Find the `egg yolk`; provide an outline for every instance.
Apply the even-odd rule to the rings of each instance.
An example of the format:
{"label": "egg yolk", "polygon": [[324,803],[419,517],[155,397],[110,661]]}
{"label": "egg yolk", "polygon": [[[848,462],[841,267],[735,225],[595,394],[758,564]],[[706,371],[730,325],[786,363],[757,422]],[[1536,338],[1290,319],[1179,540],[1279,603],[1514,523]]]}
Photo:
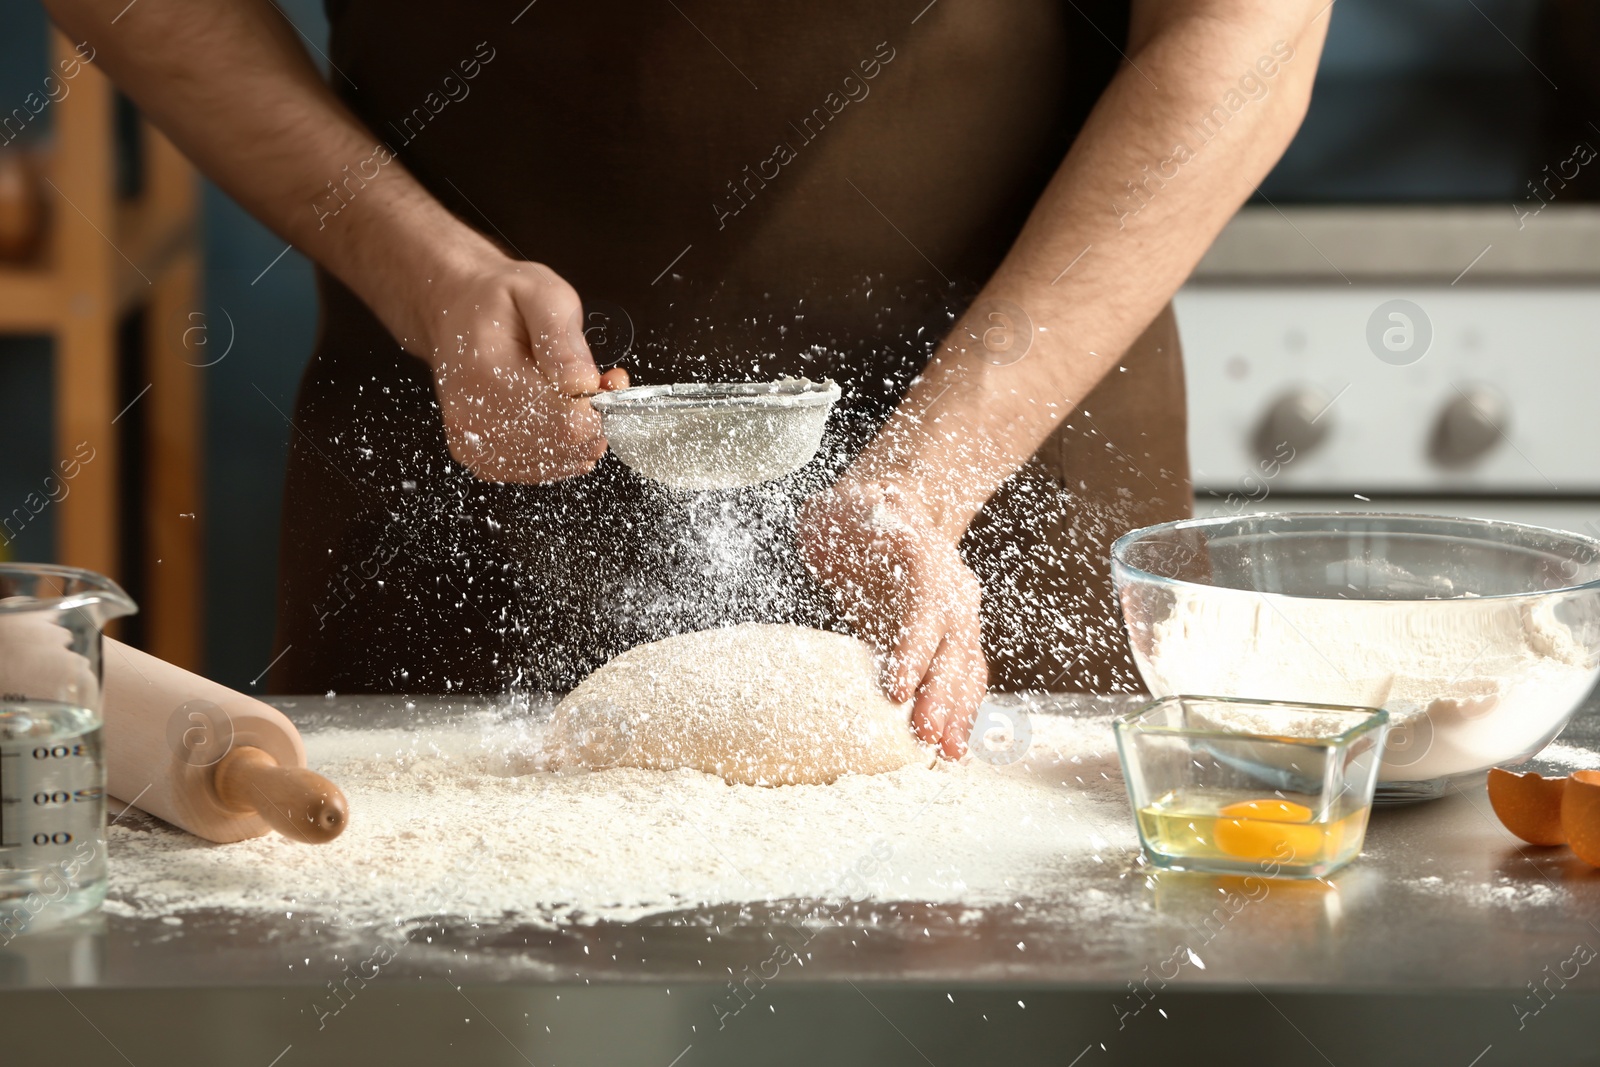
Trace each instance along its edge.
{"label": "egg yolk", "polygon": [[1237,802],[1221,808],[1213,828],[1213,838],[1217,847],[1232,856],[1255,860],[1283,860],[1288,857],[1313,855],[1337,845],[1327,839],[1331,828],[1324,824],[1311,824],[1312,812],[1305,806],[1288,801],[1263,799]]}
{"label": "egg yolk", "polygon": [[1220,816],[1228,818],[1249,818],[1283,822],[1310,822],[1313,812],[1306,806],[1280,799],[1237,801],[1222,807],[1219,811]]}

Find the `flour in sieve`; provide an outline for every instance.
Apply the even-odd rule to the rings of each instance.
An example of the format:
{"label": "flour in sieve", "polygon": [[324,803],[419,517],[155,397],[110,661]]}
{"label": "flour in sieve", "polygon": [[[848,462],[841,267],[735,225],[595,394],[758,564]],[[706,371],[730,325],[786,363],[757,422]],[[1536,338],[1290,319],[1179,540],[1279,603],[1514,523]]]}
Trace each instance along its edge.
{"label": "flour in sieve", "polygon": [[150,820],[125,819],[110,829],[111,883],[107,911],[155,919],[197,909],[317,916],[341,925],[389,924],[439,912],[478,919],[552,923],[630,918],[690,906],[811,897],[839,899],[842,874],[882,841],[893,856],[853,897],[983,905],[1045,895],[1072,865],[1125,861],[1137,848],[1107,717],[1033,716],[1029,755],[1012,766],[936,764],[869,776],[848,776],[826,786],[738,787],[697,771],[609,770],[577,773],[519,772],[538,762],[544,723],[487,711],[464,722],[418,729],[338,730],[306,735],[310,765],[339,783],[350,799],[351,823],[336,842],[312,848],[274,835],[228,845],[211,845]]}
{"label": "flour in sieve", "polygon": [[[812,383],[803,378],[785,378],[742,395],[720,396],[711,405],[697,404],[691,386],[673,386],[674,398],[653,397],[649,388],[617,394],[597,400],[610,449],[632,469],[666,485],[685,490],[713,490],[746,487],[780,478],[808,464],[818,451],[832,401],[819,404],[817,394],[795,395],[830,383]],[[701,387],[716,396],[720,386]]]}

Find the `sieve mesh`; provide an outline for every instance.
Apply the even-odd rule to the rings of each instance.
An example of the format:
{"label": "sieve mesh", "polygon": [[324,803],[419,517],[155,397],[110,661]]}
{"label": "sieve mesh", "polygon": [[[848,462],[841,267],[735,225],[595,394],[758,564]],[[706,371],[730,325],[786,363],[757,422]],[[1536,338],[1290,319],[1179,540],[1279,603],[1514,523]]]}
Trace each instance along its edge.
{"label": "sieve mesh", "polygon": [[835,382],[786,379],[770,383],[683,384],[639,387],[603,393],[591,401],[602,417],[603,430],[614,455],[640,474],[671,487],[688,490],[728,489],[753,485],[783,477],[808,463],[819,449],[829,412],[841,393]]}

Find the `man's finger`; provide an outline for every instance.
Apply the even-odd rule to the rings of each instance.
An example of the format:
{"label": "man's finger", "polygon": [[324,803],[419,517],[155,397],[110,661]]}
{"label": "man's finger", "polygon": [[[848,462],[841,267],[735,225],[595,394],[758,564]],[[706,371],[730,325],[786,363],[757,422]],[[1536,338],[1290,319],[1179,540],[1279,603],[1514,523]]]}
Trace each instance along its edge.
{"label": "man's finger", "polygon": [[[513,291],[518,311],[523,317],[531,348],[531,358],[538,371],[558,393],[568,396],[597,392],[600,385],[600,375],[588,346],[581,333],[574,334],[565,328],[566,318],[562,316],[559,306],[554,312],[539,299],[540,293],[519,285]],[[581,305],[575,304],[573,309],[581,311]]]}
{"label": "man's finger", "polygon": [[600,375],[585,345],[581,347],[561,343],[559,339],[542,352],[535,350],[534,359],[541,364],[555,389],[564,396],[578,396],[599,391]]}
{"label": "man's finger", "polygon": [[923,743],[934,746],[940,746],[944,735],[946,715],[943,706],[931,684],[925,683],[918,688],[911,716],[911,723],[914,734]]}
{"label": "man's finger", "polygon": [[561,402],[556,408],[554,436],[558,442],[574,447],[579,451],[586,451],[587,444],[600,438],[602,433],[602,423],[599,415],[586,400]]}
{"label": "man's finger", "polygon": [[918,737],[926,743],[940,747],[943,754],[950,756],[944,750],[952,713],[956,710],[952,686],[960,677],[959,665],[966,656],[949,634],[942,639],[923,677],[917,687],[912,719]]}
{"label": "man's finger", "polygon": [[930,664],[928,675],[919,691],[917,706],[928,721],[939,723],[938,736],[935,740],[944,756],[951,759],[960,759],[967,752],[967,741],[986,687],[986,670],[981,649],[969,639],[948,635]]}
{"label": "man's finger", "polygon": [[[597,459],[548,460],[524,466],[512,472],[487,479],[498,482],[528,484],[546,484],[586,474],[595,466]],[[485,477],[481,472],[477,472],[480,477]]]}
{"label": "man's finger", "polygon": [[899,703],[914,697],[944,636],[943,620],[937,612],[912,610],[911,615],[902,622],[901,630],[892,644],[886,665],[886,688],[891,699]]}
{"label": "man's finger", "polygon": [[958,759],[965,755],[978,711],[987,694],[987,663],[980,643],[975,636],[970,642],[962,645],[962,655],[957,668],[951,676],[951,686],[949,698],[951,710],[947,719],[942,751],[952,759]]}

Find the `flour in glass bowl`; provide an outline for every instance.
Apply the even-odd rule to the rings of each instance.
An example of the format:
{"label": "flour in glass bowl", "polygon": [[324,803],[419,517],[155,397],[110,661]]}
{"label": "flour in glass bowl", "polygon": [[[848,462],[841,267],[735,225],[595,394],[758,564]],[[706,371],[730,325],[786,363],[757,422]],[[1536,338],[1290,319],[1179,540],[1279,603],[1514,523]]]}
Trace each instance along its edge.
{"label": "flour in glass bowl", "polygon": [[[328,730],[306,734],[309,764],[344,788],[352,815],[344,836],[312,848],[273,835],[228,845],[212,845],[151,820],[125,819],[110,829],[111,881],[108,912],[155,919],[203,909],[317,917],[345,927],[391,924],[434,914],[544,924],[630,918],[696,906],[814,897],[989,904],[1047,895],[1067,865],[1124,862],[1137,848],[1107,715],[1087,717],[1034,714],[1028,755],[1010,766],[938,763],[880,774],[847,776],[829,785],[737,786],[702,772],[623,768],[557,773],[541,769],[544,721],[505,708],[417,729]],[[868,856],[889,857],[865,877],[849,874]]]}
{"label": "flour in glass bowl", "polygon": [[[1472,772],[1528,754],[1550,737],[1594,685],[1600,666],[1548,600],[1481,598],[1404,601],[1358,601],[1287,597],[1213,588],[1197,594],[1179,589],[1170,612],[1152,628],[1149,646],[1133,650],[1142,676],[1153,692],[1384,707],[1412,745],[1398,756],[1392,742],[1379,781],[1417,781]],[[1259,728],[1259,722],[1239,722],[1240,728]]]}

